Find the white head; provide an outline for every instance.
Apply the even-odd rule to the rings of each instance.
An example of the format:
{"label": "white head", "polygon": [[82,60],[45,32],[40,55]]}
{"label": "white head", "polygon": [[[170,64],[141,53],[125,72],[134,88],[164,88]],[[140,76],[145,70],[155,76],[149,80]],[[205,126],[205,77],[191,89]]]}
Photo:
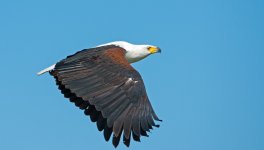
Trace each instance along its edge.
{"label": "white head", "polygon": [[128,62],[133,63],[143,59],[151,54],[160,53],[161,51],[159,47],[151,45],[136,45],[123,41],[115,41],[117,42],[112,42],[97,46],[99,47],[100,46],[113,45],[118,46],[126,50],[126,54],[125,56],[128,61]]}

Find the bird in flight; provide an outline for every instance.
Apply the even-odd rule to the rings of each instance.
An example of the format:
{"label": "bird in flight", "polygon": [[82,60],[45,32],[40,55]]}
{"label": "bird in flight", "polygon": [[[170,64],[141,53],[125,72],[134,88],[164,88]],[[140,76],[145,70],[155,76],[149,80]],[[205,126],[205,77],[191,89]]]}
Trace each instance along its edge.
{"label": "bird in flight", "polygon": [[78,52],[39,72],[38,76],[48,72],[55,78],[58,88],[62,94],[82,110],[84,110],[85,115],[90,116],[91,121],[96,123],[98,130],[103,132],[105,140],[108,142],[112,134],[112,143],[116,148],[118,145],[122,134],[123,136],[123,143],[129,148],[131,138],[140,143],[140,136],[148,136],[147,132],[154,127],[160,127],[154,121],[161,121],[154,111],[148,98],[142,77],[130,64],[141,60],[152,54],[159,53],[161,52],[160,48],[152,45],[136,45],[122,41],[117,41],[97,46],[93,48],[85,49]]}

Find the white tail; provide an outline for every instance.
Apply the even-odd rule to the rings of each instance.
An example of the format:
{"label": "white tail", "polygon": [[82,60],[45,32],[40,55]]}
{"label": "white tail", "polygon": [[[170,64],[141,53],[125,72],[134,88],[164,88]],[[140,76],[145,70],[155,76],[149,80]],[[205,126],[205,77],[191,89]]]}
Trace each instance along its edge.
{"label": "white tail", "polygon": [[37,75],[41,75],[54,69],[56,64],[53,65],[37,73]]}

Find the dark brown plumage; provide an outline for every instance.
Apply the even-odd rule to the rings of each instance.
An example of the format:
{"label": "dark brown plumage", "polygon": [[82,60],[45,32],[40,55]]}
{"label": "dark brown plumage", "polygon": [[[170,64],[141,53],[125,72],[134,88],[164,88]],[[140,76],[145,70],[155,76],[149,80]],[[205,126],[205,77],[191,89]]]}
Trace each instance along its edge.
{"label": "dark brown plumage", "polygon": [[154,120],[159,120],[152,107],[148,98],[143,81],[140,75],[128,62],[125,57],[125,50],[116,46],[111,45],[95,48],[82,50],[73,55],[69,56],[56,64],[55,68],[50,73],[55,79],[59,89],[61,90],[61,93],[78,107],[84,111],[85,115],[90,116],[91,121],[96,123],[98,130],[103,132],[106,141],[108,141],[112,134],[113,138],[112,143],[116,148],[118,145],[122,134],[123,136],[123,143],[128,147],[130,144],[131,135],[135,141],[140,141],[140,136],[148,136],[147,134],[153,126],[158,127],[154,122]]}

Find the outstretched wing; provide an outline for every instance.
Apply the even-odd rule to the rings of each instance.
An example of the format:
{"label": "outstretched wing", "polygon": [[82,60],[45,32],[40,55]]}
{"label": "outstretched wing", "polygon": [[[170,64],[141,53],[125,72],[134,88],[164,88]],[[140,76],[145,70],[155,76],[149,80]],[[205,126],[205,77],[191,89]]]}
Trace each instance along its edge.
{"label": "outstretched wing", "polygon": [[116,46],[111,45],[109,46],[104,46],[90,49],[86,49],[76,53],[57,63],[54,70],[49,73],[55,77],[57,85],[66,98],[69,98],[71,102],[73,102],[81,109],[83,109],[86,115],[90,115],[91,121],[96,122],[99,131],[103,130],[105,139],[108,142],[113,132],[113,145],[116,147],[119,143],[122,132],[123,134],[123,141],[126,146],[129,146],[131,134],[135,141],[140,141],[140,136],[147,136],[147,132],[154,126],[159,127],[154,122],[154,120],[159,120],[153,109],[147,96],[143,81],[140,75],[128,62],[125,57],[125,50]]}

